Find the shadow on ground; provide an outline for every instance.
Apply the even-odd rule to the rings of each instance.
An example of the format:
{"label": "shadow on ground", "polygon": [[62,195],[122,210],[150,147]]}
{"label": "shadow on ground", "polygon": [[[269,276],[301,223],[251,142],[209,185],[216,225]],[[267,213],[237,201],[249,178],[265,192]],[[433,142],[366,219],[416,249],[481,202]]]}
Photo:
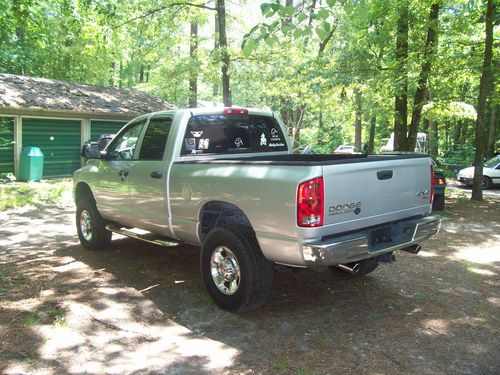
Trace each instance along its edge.
{"label": "shadow on ground", "polygon": [[345,373],[498,374],[499,330],[498,308],[500,303],[498,294],[499,240],[498,202],[474,205],[450,202],[452,207],[444,211],[443,229],[439,235],[426,243],[425,250],[417,256],[402,253],[395,264],[382,266],[370,276],[359,280],[338,279],[328,272],[278,270],[270,302],[257,312],[243,315],[235,315],[222,311],[213,304],[204,289],[199,270],[199,249],[189,246],[166,249],[124,238],[115,239],[110,249],[97,252],[85,251],[75,240],[71,211],[66,208],[47,208],[3,214],[6,220],[0,231],[0,267],[1,331],[0,372],[15,373],[46,370],[50,373],[279,373],[302,374]]}

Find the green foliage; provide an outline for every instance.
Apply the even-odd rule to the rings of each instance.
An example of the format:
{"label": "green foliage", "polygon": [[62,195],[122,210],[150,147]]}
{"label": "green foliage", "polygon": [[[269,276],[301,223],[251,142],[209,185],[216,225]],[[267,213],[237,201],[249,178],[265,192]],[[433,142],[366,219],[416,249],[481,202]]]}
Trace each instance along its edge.
{"label": "green foliage", "polygon": [[[409,114],[413,109],[412,98],[416,90],[424,52],[429,10],[433,0],[412,1],[402,0],[337,0],[315,1],[295,1],[293,6],[269,0],[258,4],[243,1],[227,4],[231,86],[235,105],[269,108],[282,115],[298,146],[313,144],[319,151],[330,152],[340,144],[354,142],[354,89],[362,93],[362,110],[363,142],[368,142],[369,127],[372,117],[376,119],[375,150],[390,136],[393,127],[395,94],[400,91],[404,82],[398,75],[395,53],[396,23],[401,5],[409,6],[409,54],[405,64],[408,76]],[[214,11],[188,4],[214,6],[210,2],[175,0],[7,0],[0,3],[0,71],[87,83],[140,89],[161,97],[181,107],[188,105],[190,76],[198,77],[198,99],[220,103],[220,49],[215,48]],[[433,60],[423,117],[438,123],[440,157],[450,159],[468,156],[475,137],[471,124],[475,114],[484,38],[484,3],[480,0],[442,0],[439,16],[438,50]],[[195,19],[200,23],[198,57],[189,58],[189,23]],[[450,132],[462,120],[466,125],[457,139]],[[492,104],[499,102],[498,89],[491,99]],[[499,43],[494,46],[494,57],[498,57]],[[429,133],[423,121],[420,130]],[[496,27],[495,40],[500,37]],[[260,18],[253,14],[260,11]]]}
{"label": "green foliage", "polygon": [[2,200],[0,200],[0,212],[11,208],[24,206],[26,205],[49,204],[55,204],[60,202],[71,194],[72,183],[68,180],[62,180],[45,183],[22,183],[6,184],[0,185],[0,195],[2,196]]}

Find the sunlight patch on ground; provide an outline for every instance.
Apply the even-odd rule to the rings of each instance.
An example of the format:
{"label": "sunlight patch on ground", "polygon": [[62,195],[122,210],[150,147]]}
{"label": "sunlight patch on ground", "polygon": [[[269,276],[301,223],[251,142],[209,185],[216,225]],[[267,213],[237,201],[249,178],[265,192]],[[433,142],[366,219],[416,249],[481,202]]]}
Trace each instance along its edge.
{"label": "sunlight patch on ground", "polygon": [[472,272],[481,275],[490,276],[494,276],[497,274],[494,272],[486,269],[474,268],[470,267],[472,268],[468,268],[468,270]]}
{"label": "sunlight patch on ground", "polygon": [[435,253],[434,252],[421,250],[418,254],[420,256],[427,258],[437,257],[438,255]]}
{"label": "sunlight patch on ground", "polygon": [[489,244],[483,244],[480,246],[469,246],[463,247],[459,249],[449,258],[453,259],[464,260],[470,262],[482,264],[490,264],[496,262],[500,262],[500,244],[497,242],[492,242]]}
{"label": "sunlight patch on ground", "polygon": [[239,351],[225,344],[204,337],[196,336],[188,329],[169,320],[160,321],[156,324],[147,325],[133,320],[133,316],[120,303],[114,306],[114,315],[109,314],[108,309],[98,311],[86,305],[72,302],[69,306],[69,312],[66,318],[66,327],[57,327],[43,326],[37,332],[45,340],[39,352],[42,359],[64,361],[69,373],[88,373],[92,374],[111,373],[130,373],[155,370],[176,369],[182,373],[184,369],[188,370],[194,368],[209,370],[222,370],[233,365]]}

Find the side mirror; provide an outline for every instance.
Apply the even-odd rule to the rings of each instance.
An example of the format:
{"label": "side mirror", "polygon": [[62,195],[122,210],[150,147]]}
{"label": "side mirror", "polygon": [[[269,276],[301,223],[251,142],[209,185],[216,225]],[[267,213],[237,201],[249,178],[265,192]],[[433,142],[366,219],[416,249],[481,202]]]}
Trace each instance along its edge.
{"label": "side mirror", "polygon": [[87,159],[99,159],[100,157],[100,148],[98,143],[96,142],[87,142],[82,148],[81,156]]}
{"label": "side mirror", "polygon": [[111,155],[106,151],[105,150],[101,150],[99,153],[99,158],[105,160],[109,160],[111,159]]}

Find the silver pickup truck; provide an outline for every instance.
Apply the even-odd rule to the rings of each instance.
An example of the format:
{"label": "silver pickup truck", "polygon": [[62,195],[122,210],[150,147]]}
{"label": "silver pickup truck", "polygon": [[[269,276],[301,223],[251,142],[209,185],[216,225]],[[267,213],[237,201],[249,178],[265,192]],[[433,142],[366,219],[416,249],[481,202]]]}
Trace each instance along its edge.
{"label": "silver pickup truck", "polygon": [[97,250],[109,246],[113,232],[165,246],[187,243],[201,247],[201,271],[207,290],[215,302],[224,309],[235,312],[252,310],[263,304],[270,293],[275,265],[297,267],[328,267],[334,272],[343,272],[350,277],[359,277],[373,271],[380,262],[389,262],[394,259],[394,251],[403,250],[417,254],[421,242],[436,234],[440,223],[439,218],[431,215],[433,192],[433,166],[429,157],[421,155],[297,155],[291,153],[291,145],[279,116],[271,112],[234,107],[224,108],[176,110],[143,115],[124,126],[103,152],[89,146],[82,151],[88,164],[74,173],[74,194],[77,208],[76,219],[79,240],[85,248]]}

